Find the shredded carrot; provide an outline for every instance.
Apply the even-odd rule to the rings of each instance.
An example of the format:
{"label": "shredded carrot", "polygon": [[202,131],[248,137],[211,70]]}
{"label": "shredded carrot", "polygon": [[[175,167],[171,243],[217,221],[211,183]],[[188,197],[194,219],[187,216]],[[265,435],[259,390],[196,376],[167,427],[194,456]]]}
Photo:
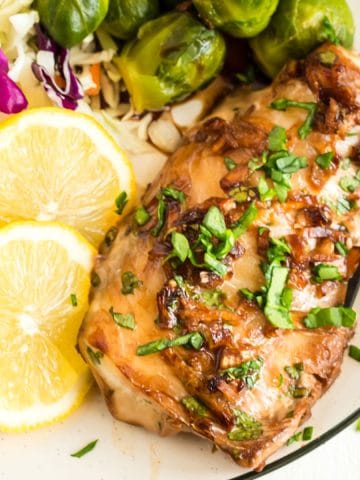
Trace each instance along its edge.
{"label": "shredded carrot", "polygon": [[95,96],[99,94],[100,90],[100,64],[95,64],[90,66],[90,72],[92,79],[93,83],[97,86],[90,88],[85,91],[85,94],[89,96]]}

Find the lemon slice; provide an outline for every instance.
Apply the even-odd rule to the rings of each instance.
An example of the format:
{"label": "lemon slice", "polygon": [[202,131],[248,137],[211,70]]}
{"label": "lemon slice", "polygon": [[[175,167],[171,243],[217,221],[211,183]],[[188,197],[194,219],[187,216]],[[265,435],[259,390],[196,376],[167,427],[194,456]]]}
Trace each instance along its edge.
{"label": "lemon slice", "polygon": [[122,192],[127,201],[124,211],[128,211],[133,201],[135,192],[134,174],[130,163],[125,154],[101,126],[90,116],[58,108],[32,109],[11,117],[0,125],[0,224],[21,220],[58,221],[74,227],[79,231],[95,246],[99,244],[107,230],[119,219],[115,202]]}
{"label": "lemon slice", "polygon": [[87,367],[75,348],[78,330],[88,306],[88,295],[95,250],[84,238],[71,228],[54,222],[16,222],[0,229],[0,379],[0,430],[7,431],[26,430],[58,420],[73,410],[83,399],[91,384],[91,377]]}

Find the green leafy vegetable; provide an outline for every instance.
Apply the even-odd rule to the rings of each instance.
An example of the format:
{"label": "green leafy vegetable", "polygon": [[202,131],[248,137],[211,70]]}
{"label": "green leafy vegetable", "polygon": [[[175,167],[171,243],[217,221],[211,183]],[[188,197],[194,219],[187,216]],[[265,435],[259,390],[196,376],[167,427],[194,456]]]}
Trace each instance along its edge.
{"label": "green leafy vegetable", "polygon": [[72,306],[75,307],[79,306],[78,305],[77,297],[76,294],[72,293],[70,296]]}
{"label": "green leafy vegetable", "polygon": [[231,367],[221,371],[221,375],[229,380],[242,379],[245,381],[246,386],[250,389],[252,389],[257,381],[259,381],[261,368],[262,368],[264,363],[262,359],[258,357],[258,359],[247,361],[235,367]]}
{"label": "green leafy vegetable", "polygon": [[228,438],[233,441],[238,441],[255,440],[260,437],[263,432],[262,424],[253,417],[242,411],[237,409],[233,409],[236,421],[236,427],[232,431],[228,433]]}
{"label": "green leafy vegetable", "polygon": [[117,325],[127,329],[134,330],[136,325],[134,315],[130,314],[123,314],[118,312],[114,312],[113,307],[111,307],[109,311],[114,321]]}
{"label": "green leafy vegetable", "polygon": [[209,416],[209,412],[207,408],[194,397],[190,396],[189,396],[182,398],[181,402],[190,413],[203,417],[205,417]]}
{"label": "green leafy vegetable", "polygon": [[204,342],[204,338],[202,336],[199,332],[192,332],[182,336],[178,337],[171,340],[166,338],[164,338],[147,343],[149,344],[142,345],[138,347],[136,352],[138,356],[142,356],[151,354],[159,352],[165,349],[174,347],[179,346],[188,346],[193,348],[198,351],[202,346]]}
{"label": "green leafy vegetable", "polygon": [[342,327],[346,327],[350,328],[354,325],[356,317],[356,312],[351,308],[341,306],[339,307],[313,308],[304,320],[304,325],[308,328],[320,328],[328,326]]}
{"label": "green leafy vegetable", "polygon": [[300,432],[302,431],[298,432],[289,438],[286,445],[289,446],[301,440],[302,432]]}
{"label": "green leafy vegetable", "polygon": [[318,156],[317,156],[315,160],[318,166],[323,169],[328,169],[330,166],[335,153],[331,152],[327,152]]}
{"label": "green leafy vegetable", "polygon": [[264,177],[260,177],[258,184],[258,190],[261,202],[262,201],[266,201],[271,200],[276,196],[276,192],[274,189],[270,188],[265,178]]}
{"label": "green leafy vegetable", "polygon": [[310,426],[306,427],[305,427],[302,434],[302,440],[305,441],[310,441],[312,439],[314,427]]}
{"label": "green leafy vegetable", "polygon": [[82,457],[94,449],[98,441],[98,439],[91,442],[84,447],[78,451],[70,455],[73,457],[80,458]]}
{"label": "green leafy vegetable", "polygon": [[151,218],[150,215],[145,208],[146,207],[140,207],[136,209],[134,217],[136,222],[139,226],[142,226],[146,224],[149,220]]}
{"label": "green leafy vegetable", "polygon": [[214,206],[211,206],[204,217],[203,224],[210,232],[214,236],[219,239],[223,239],[226,232],[226,226],[224,216],[218,207]]}
{"label": "green leafy vegetable", "polygon": [[289,108],[299,108],[307,110],[308,112],[307,116],[303,124],[299,128],[298,132],[300,139],[305,139],[311,131],[314,119],[317,109],[317,104],[313,102],[300,102],[284,98],[280,98],[272,102],[270,105],[271,108],[282,111],[286,110]]}
{"label": "green leafy vegetable", "polygon": [[168,197],[180,202],[181,203],[185,202],[186,198],[185,194],[181,191],[172,187],[166,187],[162,189],[162,194],[163,196]]}
{"label": "green leafy vegetable", "polygon": [[243,235],[256,218],[258,214],[258,210],[255,204],[255,202],[252,202],[249,207],[248,207],[240,218],[232,227],[235,238],[236,239]]}
{"label": "green leafy vegetable", "polygon": [[360,348],[354,345],[350,345],[349,350],[349,356],[354,359],[358,361],[360,361]]}
{"label": "green leafy vegetable", "polygon": [[268,142],[269,147],[270,151],[274,152],[284,150],[286,150],[287,137],[285,128],[279,126],[275,126],[271,131],[269,135]]}
{"label": "green leafy vegetable", "polygon": [[245,299],[253,301],[255,298],[255,294],[248,289],[247,288],[243,288],[239,290],[239,292]]}
{"label": "green leafy vegetable", "polygon": [[121,293],[125,295],[132,294],[133,294],[135,289],[140,287],[141,286],[143,282],[136,277],[134,273],[130,271],[126,271],[125,273],[124,271],[121,277],[122,279],[122,284]]}
{"label": "green leafy vegetable", "polygon": [[289,272],[289,268],[285,267],[274,266],[271,270],[269,284],[266,296],[266,302],[264,310],[265,315],[272,325],[278,328],[294,328],[290,315],[288,305],[284,306],[283,296]]}
{"label": "green leafy vegetable", "polygon": [[157,236],[158,236],[163,227],[165,223],[166,205],[164,200],[162,196],[161,196],[158,201],[157,212],[157,218],[158,220],[156,226],[151,230],[151,234],[156,237]]}
{"label": "green leafy vegetable", "polygon": [[207,267],[211,270],[218,274],[218,275],[222,277],[225,276],[228,270],[226,265],[219,261],[211,254],[207,252],[206,252],[204,256],[204,262]]}
{"label": "green leafy vegetable", "polygon": [[200,294],[200,298],[199,298],[201,302],[210,307],[217,307],[219,308],[223,306],[223,302],[226,297],[225,296],[224,292],[222,292],[222,290],[216,288],[211,290],[206,290]]}
{"label": "green leafy vegetable", "polygon": [[118,195],[118,196],[115,201],[116,209],[117,207],[116,212],[119,216],[120,215],[123,213],[125,207],[128,202],[128,197],[126,192],[124,191]]}
{"label": "green leafy vegetable", "polygon": [[173,252],[169,255],[173,257],[178,257],[181,262],[186,262],[184,261],[188,258],[190,251],[190,246],[188,241],[186,237],[182,234],[175,231],[172,232],[171,240],[173,248]]}
{"label": "green leafy vegetable", "polygon": [[235,169],[237,165],[236,162],[229,157],[225,156],[224,158],[224,162],[226,167],[228,170],[229,171],[231,171]]}
{"label": "green leafy vegetable", "polygon": [[313,281],[317,283],[322,283],[322,282],[327,280],[331,281],[335,281],[342,280],[342,277],[338,270],[337,266],[333,265],[330,265],[321,263],[313,267]]}

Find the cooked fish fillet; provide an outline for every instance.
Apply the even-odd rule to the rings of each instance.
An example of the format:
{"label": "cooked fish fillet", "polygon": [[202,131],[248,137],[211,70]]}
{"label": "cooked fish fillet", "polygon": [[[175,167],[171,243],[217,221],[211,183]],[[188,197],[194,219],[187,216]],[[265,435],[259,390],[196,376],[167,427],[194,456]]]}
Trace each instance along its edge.
{"label": "cooked fish fillet", "polygon": [[[138,225],[131,214],[107,235],[96,263],[90,308],[79,335],[79,350],[89,364],[115,418],[166,435],[189,431],[211,440],[243,466],[262,470],[267,458],[285,443],[309,416],[312,406],[330,386],[340,372],[344,351],[353,333],[353,323],[312,325],[306,319],[313,308],[337,307],[343,303],[347,282],[358,266],[360,237],[358,199],[357,164],[360,160],[360,58],[338,46],[324,45],[302,61],[290,63],[268,89],[244,94],[241,101],[230,97],[217,115],[191,132],[144,194]],[[269,106],[279,98],[307,103],[304,108],[289,105],[284,112]],[[218,219],[218,224],[209,221],[210,210]],[[180,339],[178,345],[165,339]]]}

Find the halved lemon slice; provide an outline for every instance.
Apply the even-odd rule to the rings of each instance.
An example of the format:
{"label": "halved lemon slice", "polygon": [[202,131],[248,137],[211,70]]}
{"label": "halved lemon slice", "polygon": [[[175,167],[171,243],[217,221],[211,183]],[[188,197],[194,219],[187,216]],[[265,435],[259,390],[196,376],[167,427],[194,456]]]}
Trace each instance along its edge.
{"label": "halved lemon slice", "polygon": [[[92,244],[98,245],[106,232],[119,218],[118,212],[125,206],[124,211],[129,209],[134,198],[135,188],[134,174],[130,163],[125,154],[116,143],[98,123],[89,116],[63,109],[53,108],[30,109],[12,117],[0,124],[0,224],[18,220],[58,221],[72,226],[82,233]],[[115,204],[117,198],[120,198],[120,210]]]}
{"label": "halved lemon slice", "polygon": [[85,364],[75,348],[78,330],[88,306],[88,295],[90,284],[90,273],[95,255],[95,249],[79,234],[71,228],[54,222],[16,222],[0,229],[0,380],[0,430],[9,431],[26,430],[58,420],[73,410],[81,401],[91,385],[91,377]]}

